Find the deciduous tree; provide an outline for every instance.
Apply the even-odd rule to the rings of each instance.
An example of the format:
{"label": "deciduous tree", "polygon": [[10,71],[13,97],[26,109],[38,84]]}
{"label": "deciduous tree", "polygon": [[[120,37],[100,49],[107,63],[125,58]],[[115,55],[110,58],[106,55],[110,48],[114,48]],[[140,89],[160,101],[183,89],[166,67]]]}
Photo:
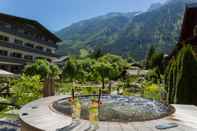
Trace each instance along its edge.
{"label": "deciduous tree", "polygon": [[54,83],[55,82],[54,79],[58,78],[59,74],[61,74],[61,71],[57,65],[50,63],[46,60],[42,59],[39,59],[34,63],[26,66],[24,72],[27,75],[33,76],[36,75],[40,75],[42,81],[43,79],[44,83],[43,93],[45,97],[49,96],[53,96],[55,94]]}

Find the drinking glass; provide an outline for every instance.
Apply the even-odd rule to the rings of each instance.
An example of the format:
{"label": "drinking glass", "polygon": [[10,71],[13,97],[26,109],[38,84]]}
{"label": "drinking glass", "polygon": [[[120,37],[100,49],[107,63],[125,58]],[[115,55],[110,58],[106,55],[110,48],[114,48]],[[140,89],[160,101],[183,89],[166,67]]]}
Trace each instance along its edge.
{"label": "drinking glass", "polygon": [[94,100],[92,100],[90,104],[89,110],[89,114],[90,128],[91,130],[95,130],[99,128],[98,121],[99,123],[99,117],[98,119],[99,115],[99,109],[98,111],[99,107],[99,102]]}
{"label": "drinking glass", "polygon": [[81,104],[79,99],[78,98],[76,99],[70,98],[69,101],[71,105],[72,109],[72,121],[74,122],[78,122],[80,120],[81,108]]}

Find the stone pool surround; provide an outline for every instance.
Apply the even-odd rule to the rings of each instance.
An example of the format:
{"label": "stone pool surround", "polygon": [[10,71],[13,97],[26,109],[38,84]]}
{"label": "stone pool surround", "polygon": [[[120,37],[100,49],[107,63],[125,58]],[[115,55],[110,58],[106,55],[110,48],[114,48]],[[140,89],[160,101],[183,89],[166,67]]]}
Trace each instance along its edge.
{"label": "stone pool surround", "polygon": [[[69,116],[64,115],[51,108],[52,103],[56,101],[70,96],[54,96],[52,97],[42,98],[38,100],[32,102],[24,106],[20,111],[20,118],[22,122],[22,126],[21,131],[56,131],[56,129],[62,128],[71,124],[72,120]],[[155,126],[159,124],[170,123],[177,123],[179,126],[176,128],[172,129],[168,129],[165,131],[197,131],[197,108],[196,106],[188,105],[171,105],[177,110],[172,115],[162,118],[163,119],[153,120],[140,122],[118,123],[120,122],[99,122],[99,126],[100,128],[96,131],[160,131],[155,128]],[[71,130],[72,131],[83,131],[88,128],[89,124],[89,121],[85,120],[81,120],[80,124],[78,126]]]}
{"label": "stone pool surround", "polygon": [[[138,116],[138,118],[131,120],[125,120],[127,119],[121,120],[117,120],[117,116],[116,119],[116,120],[111,119],[105,120],[100,119],[102,120],[100,121],[111,122],[124,122],[122,123],[129,122],[135,122],[146,121],[160,119],[164,117],[170,116],[171,115],[175,112],[175,108],[173,106],[165,104],[159,102],[156,104],[162,104],[159,106],[166,106],[162,108],[167,108],[168,110],[168,112],[164,112],[160,115],[156,116],[149,116],[149,118],[144,118],[142,115]],[[130,101],[134,100],[134,101],[130,103],[134,103],[135,104],[131,106],[135,106],[139,102],[144,105],[145,103],[148,107],[148,103],[151,102],[150,104],[155,104],[157,103],[151,100],[140,97],[126,97],[126,98],[122,96],[114,95],[116,96],[111,95],[113,96],[107,95],[103,95],[104,99],[105,99],[106,96],[108,100],[110,96],[110,98],[119,99],[124,99],[128,101],[130,100]],[[53,110],[57,111],[65,115],[71,116],[70,112],[66,112],[64,108],[66,107],[62,107],[62,104],[57,104],[60,102],[65,101],[69,101],[67,100],[71,97],[67,97],[62,99],[61,99],[54,102],[53,103],[50,108]],[[79,96],[81,100],[86,99],[91,99],[91,97],[99,97],[96,95],[87,95],[83,96]],[[81,118],[81,119],[88,120],[89,117],[87,116],[83,116],[84,114],[83,112]],[[142,109],[143,106],[139,106],[137,107]],[[84,109],[81,110],[85,112],[87,113],[87,109],[86,107],[86,111],[84,111]],[[105,102],[105,100],[101,100],[103,102]],[[148,112],[146,113],[151,113],[151,110],[150,112],[146,111]],[[136,116],[130,116],[131,118]],[[101,107],[102,109],[102,104]],[[106,101],[107,103],[107,100]],[[158,105],[157,106],[158,108]]]}

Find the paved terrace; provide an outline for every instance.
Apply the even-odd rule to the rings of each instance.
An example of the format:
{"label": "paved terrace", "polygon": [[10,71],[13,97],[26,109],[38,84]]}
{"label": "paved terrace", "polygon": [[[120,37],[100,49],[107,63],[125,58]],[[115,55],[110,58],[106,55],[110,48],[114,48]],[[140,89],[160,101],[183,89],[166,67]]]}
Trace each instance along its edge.
{"label": "paved terrace", "polygon": [[[51,108],[51,104],[55,101],[62,98],[66,97],[68,96],[55,96],[53,97],[43,98],[35,101],[26,105],[21,109],[20,113],[20,117],[22,121],[23,124],[22,131],[56,131],[56,129],[62,128],[71,124],[71,118],[57,112]],[[172,105],[176,108],[176,112],[170,116],[166,117],[162,119],[149,121],[141,122],[122,123],[114,122],[101,122],[99,123],[100,127],[97,131],[161,131],[154,127],[160,124],[171,123],[177,123],[179,127],[163,130],[166,131],[197,131],[197,108],[196,106],[188,105]],[[89,126],[89,122],[85,120],[81,120],[80,124],[73,129],[69,129],[68,131],[85,131]]]}

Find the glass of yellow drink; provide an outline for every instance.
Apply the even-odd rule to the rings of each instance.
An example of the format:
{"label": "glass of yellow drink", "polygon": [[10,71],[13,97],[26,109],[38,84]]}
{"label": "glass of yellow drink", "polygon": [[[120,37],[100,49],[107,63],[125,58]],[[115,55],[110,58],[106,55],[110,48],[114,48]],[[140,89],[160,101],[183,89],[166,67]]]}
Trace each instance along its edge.
{"label": "glass of yellow drink", "polygon": [[76,99],[70,98],[69,101],[71,105],[72,109],[72,120],[75,121],[79,121],[80,120],[81,108],[81,104],[79,99],[77,97]]}
{"label": "glass of yellow drink", "polygon": [[89,114],[90,128],[93,130],[95,130],[99,128],[99,123],[98,125],[99,119],[99,110],[100,102],[99,102],[96,100],[92,100],[89,106]]}
{"label": "glass of yellow drink", "polygon": [[80,120],[81,108],[81,104],[79,99],[76,99],[74,103],[74,112],[76,120],[79,121]]}

